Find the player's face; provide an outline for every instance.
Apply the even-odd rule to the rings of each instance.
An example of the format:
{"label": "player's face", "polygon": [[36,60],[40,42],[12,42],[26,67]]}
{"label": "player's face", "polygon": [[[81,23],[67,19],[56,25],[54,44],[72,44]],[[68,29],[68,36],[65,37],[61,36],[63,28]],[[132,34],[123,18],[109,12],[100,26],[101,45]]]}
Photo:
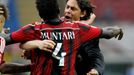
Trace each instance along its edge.
{"label": "player's face", "polygon": [[67,20],[78,21],[81,19],[79,18],[83,16],[83,12],[82,14],[81,10],[78,5],[76,0],[68,0],[64,11],[64,15]]}

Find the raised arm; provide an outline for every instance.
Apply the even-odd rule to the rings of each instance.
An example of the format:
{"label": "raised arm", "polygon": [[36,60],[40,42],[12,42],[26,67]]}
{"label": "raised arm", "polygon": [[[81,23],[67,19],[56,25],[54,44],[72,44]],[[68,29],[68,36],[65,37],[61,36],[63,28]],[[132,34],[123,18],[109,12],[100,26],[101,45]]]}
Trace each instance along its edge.
{"label": "raised arm", "polygon": [[96,17],[97,16],[93,13],[91,13],[91,15],[89,19],[85,20],[81,20],[80,22],[84,23],[89,25],[92,24]]}

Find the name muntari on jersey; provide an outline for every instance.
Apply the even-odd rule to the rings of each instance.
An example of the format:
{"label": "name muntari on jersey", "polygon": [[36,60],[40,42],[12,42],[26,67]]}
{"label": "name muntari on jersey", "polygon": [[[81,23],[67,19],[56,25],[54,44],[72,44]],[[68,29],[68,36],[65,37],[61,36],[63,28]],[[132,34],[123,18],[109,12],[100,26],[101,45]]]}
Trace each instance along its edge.
{"label": "name muntari on jersey", "polygon": [[45,39],[59,40],[70,40],[75,39],[75,35],[73,31],[69,31],[67,32],[41,32],[42,38]]}

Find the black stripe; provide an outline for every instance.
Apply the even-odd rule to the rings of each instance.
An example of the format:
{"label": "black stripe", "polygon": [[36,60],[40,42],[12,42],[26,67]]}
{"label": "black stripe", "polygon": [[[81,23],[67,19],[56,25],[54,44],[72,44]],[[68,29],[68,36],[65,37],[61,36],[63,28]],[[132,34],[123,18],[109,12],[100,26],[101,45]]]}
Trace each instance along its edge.
{"label": "black stripe", "polygon": [[[70,53],[72,54],[68,55],[68,61],[67,65],[68,63],[68,68],[67,75],[69,75],[70,71],[71,60],[72,58],[71,59],[73,50],[74,42],[75,41],[71,40],[69,41],[69,45],[70,49],[69,47],[69,53]],[[71,31],[73,30],[69,30],[67,31]]]}

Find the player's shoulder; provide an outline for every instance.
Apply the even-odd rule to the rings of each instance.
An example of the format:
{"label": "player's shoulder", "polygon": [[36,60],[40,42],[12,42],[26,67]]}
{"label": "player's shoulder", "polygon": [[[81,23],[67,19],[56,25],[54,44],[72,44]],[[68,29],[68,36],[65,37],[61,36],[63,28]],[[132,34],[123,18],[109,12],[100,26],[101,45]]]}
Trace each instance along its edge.
{"label": "player's shoulder", "polygon": [[42,23],[38,22],[35,22],[27,24],[22,27],[21,26],[21,30],[25,31],[26,29],[26,31],[29,30],[27,31],[31,30],[35,30],[36,25],[40,25]]}
{"label": "player's shoulder", "polygon": [[77,23],[79,27],[83,27],[86,28],[84,27],[91,28],[99,28],[97,26],[89,25],[83,22],[79,21],[75,21],[75,23]]}
{"label": "player's shoulder", "polygon": [[74,27],[75,26],[73,22],[68,21],[64,21],[62,24],[66,27]]}
{"label": "player's shoulder", "polygon": [[89,30],[91,27],[91,26],[82,22],[78,21],[74,21],[75,26],[76,25],[81,29],[85,30]]}
{"label": "player's shoulder", "polygon": [[73,23],[78,25],[81,26],[89,26],[89,25],[80,21],[73,21]]}
{"label": "player's shoulder", "polygon": [[86,24],[82,23],[79,21],[67,21],[69,22],[65,22],[65,26],[68,26],[76,28],[90,28],[90,26]]}
{"label": "player's shoulder", "polygon": [[23,26],[23,28],[31,27],[35,27],[36,25],[40,25],[42,23],[40,22],[32,22],[34,23],[30,23]]}

